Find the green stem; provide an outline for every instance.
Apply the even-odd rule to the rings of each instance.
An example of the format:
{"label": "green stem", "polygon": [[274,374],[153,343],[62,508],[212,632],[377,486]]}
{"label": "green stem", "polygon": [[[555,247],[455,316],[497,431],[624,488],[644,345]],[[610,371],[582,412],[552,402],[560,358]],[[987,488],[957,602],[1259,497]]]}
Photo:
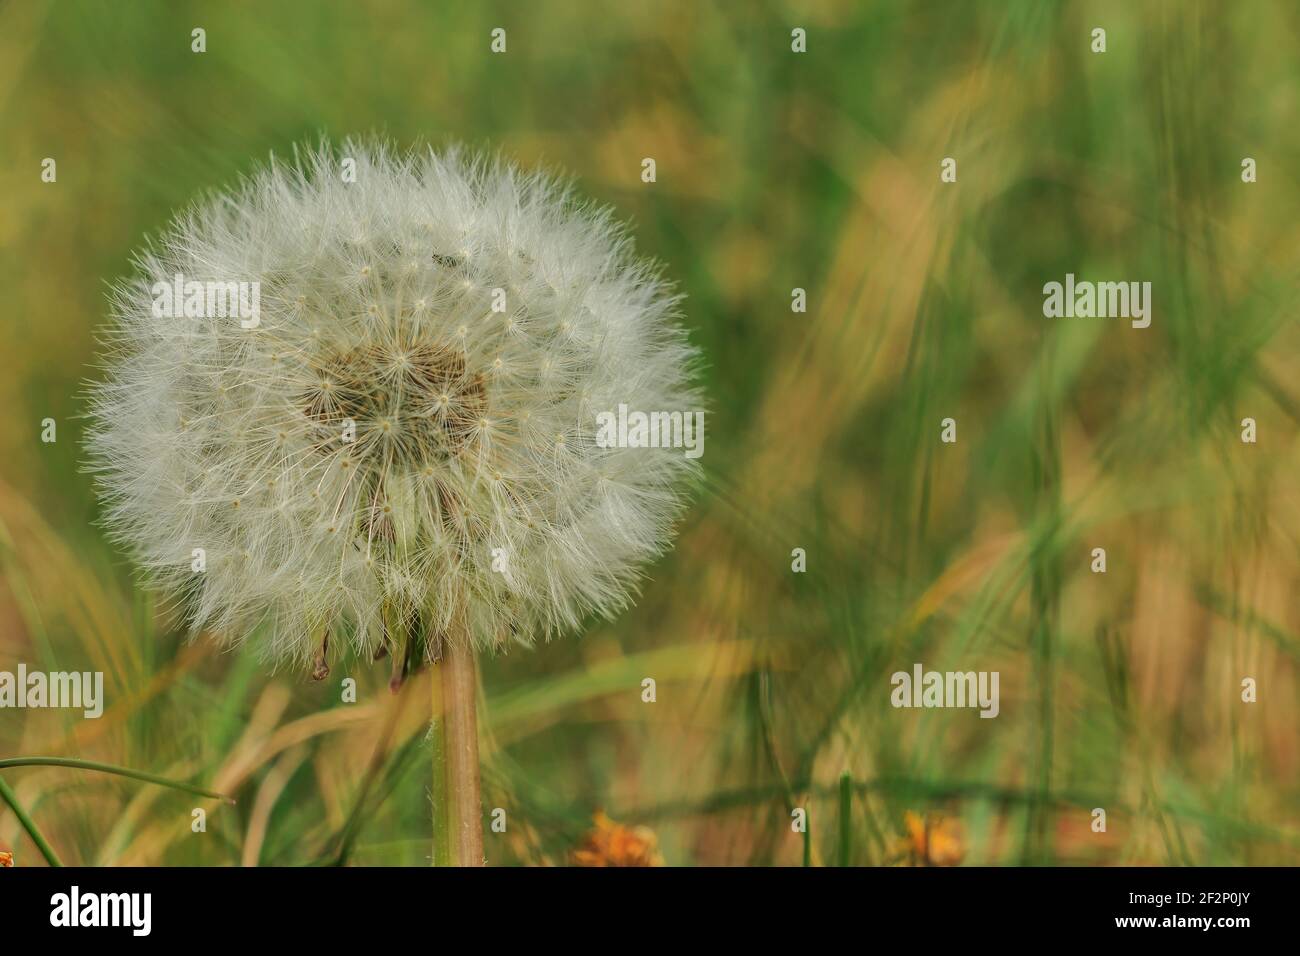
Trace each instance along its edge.
{"label": "green stem", "polygon": [[839,857],[838,862],[840,867],[846,867],[850,865],[852,845],[852,823],[851,819],[852,803],[852,779],[850,773],[846,772],[841,775],[839,788],[840,808],[840,834]]}
{"label": "green stem", "polygon": [[39,829],[20,804],[11,788],[0,777],[0,796],[13,812],[22,826],[45,859],[48,865],[52,867],[62,867],[62,863]]}
{"label": "green stem", "polygon": [[73,758],[51,757],[22,757],[0,759],[0,771],[19,767],[40,766],[62,767],[107,773],[170,788],[197,795],[219,800],[232,805],[236,803],[234,799],[213,791],[152,774],[112,765]]}

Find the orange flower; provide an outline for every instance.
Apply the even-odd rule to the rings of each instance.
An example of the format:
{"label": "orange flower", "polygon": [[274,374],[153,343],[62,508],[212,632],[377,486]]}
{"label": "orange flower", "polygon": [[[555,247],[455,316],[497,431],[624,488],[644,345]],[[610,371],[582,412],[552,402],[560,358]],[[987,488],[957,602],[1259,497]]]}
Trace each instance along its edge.
{"label": "orange flower", "polygon": [[593,817],[593,828],[585,837],[581,845],[571,852],[572,865],[583,867],[646,867],[663,866],[663,861],[657,850],[657,838],[652,831],[644,827],[629,828],[614,822],[602,811],[597,811]]}
{"label": "orange flower", "polygon": [[908,810],[904,817],[905,836],[895,841],[891,862],[905,866],[954,866],[959,864],[965,855],[964,834],[960,823],[936,813],[929,813],[925,817]]}
{"label": "orange flower", "polygon": [[0,867],[13,867],[14,865],[13,854],[10,852],[0,851]]}

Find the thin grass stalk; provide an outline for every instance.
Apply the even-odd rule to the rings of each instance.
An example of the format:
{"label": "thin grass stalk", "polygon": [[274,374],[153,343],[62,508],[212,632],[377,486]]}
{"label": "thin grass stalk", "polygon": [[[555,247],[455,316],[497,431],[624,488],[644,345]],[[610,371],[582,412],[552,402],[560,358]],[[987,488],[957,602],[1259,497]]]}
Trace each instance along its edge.
{"label": "thin grass stalk", "polygon": [[61,861],[35,823],[18,801],[12,789],[0,777],[0,797],[9,807],[15,815],[20,824],[37,847],[49,866],[54,867],[63,867]]}
{"label": "thin grass stalk", "polygon": [[851,774],[846,772],[841,775],[839,786],[839,811],[840,820],[838,865],[843,868],[850,865],[852,854],[852,801],[853,795]]}
{"label": "thin grass stalk", "polygon": [[236,801],[227,795],[211,790],[153,774],[109,764],[75,758],[37,756],[37,757],[0,758],[0,771],[15,768],[38,766],[70,768],[104,773],[119,776],[221,801],[227,804],[234,805]]}

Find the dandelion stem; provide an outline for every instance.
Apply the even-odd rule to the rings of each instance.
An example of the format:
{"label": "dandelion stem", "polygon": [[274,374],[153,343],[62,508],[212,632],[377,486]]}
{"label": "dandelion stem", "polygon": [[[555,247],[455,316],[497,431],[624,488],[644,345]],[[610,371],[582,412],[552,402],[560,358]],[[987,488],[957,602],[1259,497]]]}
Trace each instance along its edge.
{"label": "dandelion stem", "polygon": [[444,695],[442,687],[442,663],[434,664],[431,685],[432,705],[430,738],[432,775],[431,779],[433,848],[432,866],[446,867],[452,865],[451,840],[451,829],[447,781],[447,731],[444,713]]}
{"label": "dandelion stem", "polygon": [[433,797],[434,865],[480,866],[484,864],[476,704],[477,676],[473,647],[468,635],[458,635],[458,639],[443,641],[442,658],[434,665],[433,750]]}

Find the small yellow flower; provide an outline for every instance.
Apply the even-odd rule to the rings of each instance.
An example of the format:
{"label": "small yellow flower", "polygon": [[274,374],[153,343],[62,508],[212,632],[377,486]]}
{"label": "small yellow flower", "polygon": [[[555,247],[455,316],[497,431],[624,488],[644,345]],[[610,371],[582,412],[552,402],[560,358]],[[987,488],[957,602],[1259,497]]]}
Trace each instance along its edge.
{"label": "small yellow flower", "polygon": [[923,816],[908,810],[903,817],[906,836],[898,838],[894,844],[891,862],[901,866],[954,866],[959,864],[965,856],[964,832],[960,823],[937,813],[930,813]]}
{"label": "small yellow flower", "polygon": [[583,867],[650,867],[663,866],[663,860],[657,849],[657,838],[652,831],[644,827],[630,828],[614,822],[602,811],[597,811],[593,817],[593,828],[585,837],[582,844],[571,852],[572,865]]}
{"label": "small yellow flower", "polygon": [[0,867],[14,867],[14,860],[12,852],[0,851]]}

